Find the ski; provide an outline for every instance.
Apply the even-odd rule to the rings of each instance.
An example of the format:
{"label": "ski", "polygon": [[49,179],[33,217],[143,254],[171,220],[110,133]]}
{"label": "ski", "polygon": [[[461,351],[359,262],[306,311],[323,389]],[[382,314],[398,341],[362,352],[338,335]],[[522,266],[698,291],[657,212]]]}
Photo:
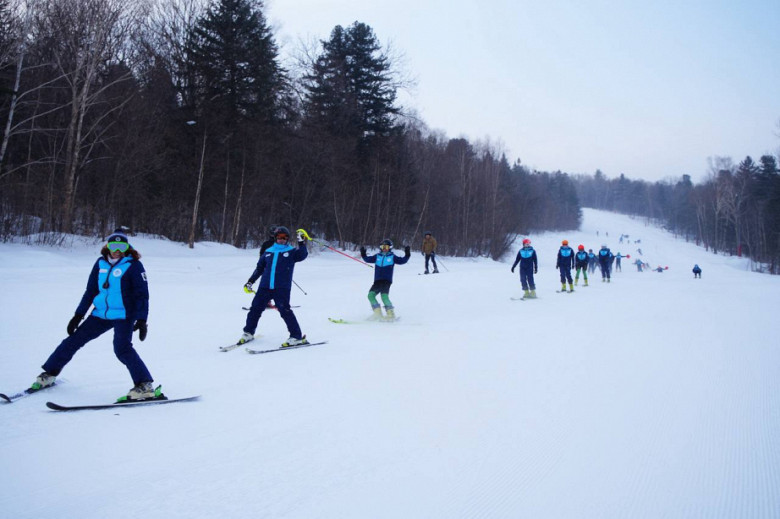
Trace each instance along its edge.
{"label": "ski", "polygon": [[347,320],[339,318],[330,318],[329,316],[328,320],[332,323],[337,324],[348,324],[352,325],[369,324],[373,324],[390,323],[399,321],[401,317],[396,317],[391,320],[383,319],[359,321],[355,321]]}
{"label": "ski", "polygon": [[513,301],[523,301],[527,298],[523,297],[511,297],[509,298]]}
{"label": "ski", "polygon": [[[242,309],[245,311],[249,311],[252,309],[249,307],[242,306]],[[298,305],[291,305],[290,308],[299,308],[302,306]],[[267,309],[277,309],[277,307],[275,306],[269,306],[271,307],[267,307]]]}
{"label": "ski", "polygon": [[46,406],[50,409],[56,411],[69,411],[90,410],[113,409],[151,405],[185,402],[198,400],[201,395],[181,398],[174,398],[170,399],[166,397],[146,400],[123,402],[108,404],[85,405],[69,406],[62,405],[47,401]]}
{"label": "ski", "polygon": [[[0,399],[5,403],[11,403],[22,398],[41,391],[48,389],[57,385],[57,381],[51,385],[40,389],[28,388],[20,392],[14,394],[8,395],[0,393]],[[63,380],[58,381],[63,383]]]}
{"label": "ski", "polygon": [[573,291],[562,290],[556,290],[556,293],[571,293],[574,291],[572,290]]}
{"label": "ski", "polygon": [[329,341],[321,341],[319,342],[307,343],[294,346],[281,347],[265,350],[255,350],[250,348],[246,348],[247,353],[252,354],[262,354],[279,351],[290,350],[312,346],[325,344]]}
{"label": "ski", "polygon": [[257,338],[262,337],[260,336],[262,335],[258,334],[254,336],[254,338],[248,341],[240,343],[236,343],[225,346],[223,346],[219,347],[219,351],[224,352],[228,352],[245,345]]}

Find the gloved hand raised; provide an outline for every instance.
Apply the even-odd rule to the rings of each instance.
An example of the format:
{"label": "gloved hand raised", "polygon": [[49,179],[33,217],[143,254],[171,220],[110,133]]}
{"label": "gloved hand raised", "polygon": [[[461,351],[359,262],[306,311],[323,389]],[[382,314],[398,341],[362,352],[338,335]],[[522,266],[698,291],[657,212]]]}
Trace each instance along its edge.
{"label": "gloved hand raised", "polygon": [[138,319],[135,323],[133,331],[139,330],[139,337],[140,341],[144,341],[147,335],[148,328],[147,327],[147,321],[144,319]]}
{"label": "gloved hand raised", "polygon": [[404,247],[404,252],[406,257],[410,257],[411,254],[410,249],[410,245],[409,247],[408,245]]}
{"label": "gloved hand raised", "polygon": [[361,246],[360,248],[360,252],[362,256],[365,256],[367,253],[367,251],[365,247]]}
{"label": "gloved hand raised", "polygon": [[254,292],[252,288],[253,284],[251,281],[248,281],[244,286],[243,288],[245,292],[249,294]]}
{"label": "gloved hand raised", "polygon": [[534,270],[534,274],[537,274],[538,273],[538,269],[536,267]]}
{"label": "gloved hand raised", "polygon": [[511,272],[513,273],[515,269],[515,266],[512,266],[511,268]]}
{"label": "gloved hand raised", "polygon": [[79,314],[75,314],[73,318],[69,322],[67,326],[67,331],[68,335],[73,335],[77,329],[80,323],[84,316]]}

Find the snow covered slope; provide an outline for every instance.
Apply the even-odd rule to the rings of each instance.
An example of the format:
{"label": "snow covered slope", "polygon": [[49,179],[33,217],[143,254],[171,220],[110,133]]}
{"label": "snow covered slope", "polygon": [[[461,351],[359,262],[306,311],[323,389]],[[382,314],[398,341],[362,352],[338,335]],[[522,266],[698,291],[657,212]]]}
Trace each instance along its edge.
{"label": "snow covered slope", "polygon": [[[586,209],[582,231],[531,236],[539,256],[538,301],[510,301],[521,293],[518,275],[509,271],[516,249],[504,260],[442,258],[441,275],[419,276],[424,260],[418,251],[407,265],[398,266],[390,295],[401,321],[391,324],[336,325],[326,318],[362,319],[371,313],[366,297],[374,272],[329,250],[316,252],[296,267],[295,279],[308,295],[294,288],[292,297],[301,326],[310,339],[328,339],[328,345],[258,356],[217,350],[240,336],[250,298],[241,289],[255,265],[258,253],[206,242],[194,248],[159,240],[134,238],[148,272],[151,296],[148,339],[135,345],[168,396],[204,395],[199,402],[116,410],[57,413],[45,409],[47,399],[64,404],[111,402],[133,385],[124,367],[114,358],[109,333],[84,347],[62,373],[63,385],[0,407],[0,516],[10,518],[166,518],[260,517],[277,518],[735,518],[776,518],[780,509],[780,358],[776,340],[780,279],[749,272],[743,261],[714,255],[627,217]],[[0,392],[13,392],[29,385],[60,340],[81,296],[100,244],[80,244],[66,249],[0,244]],[[572,294],[560,294],[554,257],[562,239],[597,250],[602,242],[630,257],[608,285],[595,278]],[[288,336],[278,313],[268,310],[260,321],[258,346],[275,346]],[[631,264],[640,246],[647,263],[669,267],[667,271],[638,273]],[[690,270],[695,262],[703,268],[703,279],[695,280]],[[643,243],[620,246],[620,233]]]}

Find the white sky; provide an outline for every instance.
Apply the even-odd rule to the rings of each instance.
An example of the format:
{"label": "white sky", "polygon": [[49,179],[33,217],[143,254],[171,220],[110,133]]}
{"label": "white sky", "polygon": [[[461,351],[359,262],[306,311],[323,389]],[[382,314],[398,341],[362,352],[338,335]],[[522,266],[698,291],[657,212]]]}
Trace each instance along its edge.
{"label": "white sky", "polygon": [[606,1],[448,0],[267,0],[266,13],[285,55],[294,51],[300,39],[327,39],[334,26],[362,22],[371,26],[380,40],[405,56],[404,70],[418,80],[414,92],[401,98],[404,107],[414,109],[431,128],[443,130],[448,136],[503,143],[510,162],[519,157],[526,166],[542,170],[592,173],[599,167],[610,179],[624,172],[628,177],[655,180],[687,174],[700,181],[708,172],[708,156],[731,156],[735,161],[780,151],[780,88],[780,4],[777,0],[717,1]]}

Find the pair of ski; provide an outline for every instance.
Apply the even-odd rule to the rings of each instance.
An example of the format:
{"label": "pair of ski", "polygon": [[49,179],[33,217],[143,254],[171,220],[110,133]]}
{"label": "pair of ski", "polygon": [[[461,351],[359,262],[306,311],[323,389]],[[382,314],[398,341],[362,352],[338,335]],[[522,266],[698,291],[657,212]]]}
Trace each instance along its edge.
{"label": "pair of ski", "polygon": [[[152,399],[120,402],[109,404],[96,404],[72,406],[61,405],[53,402],[47,402],[46,405],[49,409],[56,411],[100,410],[103,409],[112,409],[128,407],[132,407],[184,402],[198,400],[200,396],[195,396],[169,399],[164,395],[160,394],[160,396]],[[56,383],[49,386],[38,389],[29,388],[23,391],[10,395],[0,394],[0,398],[7,403],[11,403],[21,398],[55,387]]]}
{"label": "pair of ski", "polygon": [[[246,349],[247,353],[252,354],[262,354],[280,351],[296,349],[325,344],[328,342],[326,341],[321,341],[317,342],[308,342],[303,344],[288,346],[282,346],[275,348],[263,350],[258,350],[248,347]],[[241,343],[236,343],[218,348],[222,352],[228,352],[246,345],[252,340]]]}
{"label": "pair of ski", "polygon": [[373,320],[357,321],[347,320],[339,318],[329,318],[328,319],[331,323],[338,324],[360,325],[361,324],[378,324],[385,323],[387,324],[399,321],[401,317],[396,317],[390,320],[384,318],[380,320],[380,319]]}

